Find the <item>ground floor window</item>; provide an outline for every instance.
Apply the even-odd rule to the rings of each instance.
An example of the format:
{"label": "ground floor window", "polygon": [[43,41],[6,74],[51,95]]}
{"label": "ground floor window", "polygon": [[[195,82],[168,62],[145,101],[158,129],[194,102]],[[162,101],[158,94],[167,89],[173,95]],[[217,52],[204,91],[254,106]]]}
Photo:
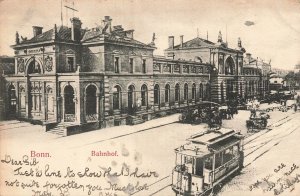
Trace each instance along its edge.
{"label": "ground floor window", "polygon": [[184,100],[187,100],[188,98],[188,84],[185,84],[184,87]]}
{"label": "ground floor window", "polygon": [[175,101],[177,101],[177,103],[180,99],[180,86],[181,85],[177,84],[175,86]]}
{"label": "ground floor window", "polygon": [[157,83],[154,87],[154,103],[155,105],[159,105],[160,99],[160,89],[158,84]]}
{"label": "ground floor window", "polygon": [[168,83],[165,87],[165,102],[168,103],[170,98],[170,86]]}
{"label": "ground floor window", "polygon": [[196,98],[196,86],[194,83],[192,86],[192,99],[195,100]]}
{"label": "ground floor window", "polygon": [[148,93],[147,86],[144,84],[141,88],[141,100],[142,98],[141,102],[142,106],[147,106],[148,102]]}
{"label": "ground floor window", "polygon": [[121,88],[119,86],[115,86],[113,89],[113,109],[115,110],[120,109],[121,103]]}

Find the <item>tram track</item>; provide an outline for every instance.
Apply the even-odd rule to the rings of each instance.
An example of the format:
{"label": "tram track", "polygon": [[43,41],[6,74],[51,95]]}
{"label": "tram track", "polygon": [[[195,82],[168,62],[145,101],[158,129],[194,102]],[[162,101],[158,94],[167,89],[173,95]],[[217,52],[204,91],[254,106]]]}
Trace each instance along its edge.
{"label": "tram track", "polygon": [[[245,154],[245,159],[246,161],[246,157],[253,155],[260,150],[262,151],[252,158],[250,163],[247,164],[243,167],[247,167],[268,152],[274,147],[278,145],[284,138],[291,134],[299,128],[299,124],[296,123],[286,129],[284,132],[269,136],[267,138],[263,138],[259,145],[251,146],[250,145],[257,141],[258,142],[260,142],[256,140],[260,140],[262,136],[264,136],[269,133],[273,130],[278,131],[279,127],[295,119],[299,114],[296,113],[291,116],[287,116],[267,126],[268,130],[267,130],[263,133],[249,140],[244,144],[244,149],[245,147],[247,151],[248,150],[255,148],[254,150],[249,152],[250,153]],[[152,195],[157,195],[162,191],[171,186],[173,184],[169,184],[167,185],[158,187],[157,189],[152,191],[149,195],[154,196]],[[160,183],[160,182],[168,180],[169,183],[171,181],[171,177],[172,173],[151,184],[149,187],[152,187],[152,185]],[[250,137],[256,134],[255,132],[254,134],[248,136]],[[272,127],[278,128],[276,129],[272,129]],[[265,147],[266,149],[263,148]]]}

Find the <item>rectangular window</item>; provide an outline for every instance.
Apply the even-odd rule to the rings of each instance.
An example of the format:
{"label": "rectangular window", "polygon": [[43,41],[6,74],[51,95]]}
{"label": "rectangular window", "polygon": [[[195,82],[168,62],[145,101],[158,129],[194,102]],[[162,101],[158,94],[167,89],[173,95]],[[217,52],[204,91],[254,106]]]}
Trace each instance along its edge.
{"label": "rectangular window", "polygon": [[119,57],[115,57],[114,64],[114,69],[115,73],[119,73]]}
{"label": "rectangular window", "polygon": [[67,58],[67,70],[65,71],[72,72],[74,71],[75,57],[71,56],[70,56],[68,57]]}
{"label": "rectangular window", "polygon": [[129,73],[133,73],[133,68],[134,70],[133,63],[133,58],[130,58],[129,61]]}
{"label": "rectangular window", "polygon": [[146,59],[143,59],[142,62],[142,73],[146,73]]}

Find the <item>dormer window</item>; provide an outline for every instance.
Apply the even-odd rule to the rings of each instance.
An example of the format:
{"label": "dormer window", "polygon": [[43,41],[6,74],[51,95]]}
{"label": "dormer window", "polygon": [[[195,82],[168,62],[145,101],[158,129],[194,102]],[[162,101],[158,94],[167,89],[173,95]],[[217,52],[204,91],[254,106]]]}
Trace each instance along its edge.
{"label": "dormer window", "polygon": [[75,68],[75,56],[67,56],[67,62],[66,71],[69,72],[74,72]]}

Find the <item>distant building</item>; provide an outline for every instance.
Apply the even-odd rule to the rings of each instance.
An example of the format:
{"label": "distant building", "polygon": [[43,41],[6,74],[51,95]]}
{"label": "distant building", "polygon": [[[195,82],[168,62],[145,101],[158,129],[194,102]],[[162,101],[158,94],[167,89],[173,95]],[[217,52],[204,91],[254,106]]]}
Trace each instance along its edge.
{"label": "distant building", "polygon": [[270,75],[270,80],[269,78],[270,85],[269,83],[270,87],[270,90],[278,91],[283,89],[284,79],[284,78],[280,76],[273,72]]}
{"label": "distant building", "polygon": [[210,69],[211,73],[210,78],[211,100],[217,102],[222,102],[236,98],[237,96],[244,97],[244,83],[242,74],[243,72],[243,54],[245,50],[242,46],[241,39],[238,40],[238,44],[236,49],[229,48],[227,43],[223,42],[222,35],[220,31],[219,33],[218,40],[216,44],[208,40],[197,37],[191,40],[184,42],[183,40],[183,36],[180,37],[180,44],[174,46],[174,36],[169,36],[169,47],[165,51],[165,56],[171,59],[181,59],[199,62],[204,63],[210,65]]}
{"label": "distant building", "polygon": [[271,65],[260,60],[253,58],[250,53],[246,53],[246,55],[244,59],[244,70],[245,90],[246,88],[245,96],[250,97],[248,98],[259,97],[265,97],[265,96],[269,91],[269,76],[271,72]]}

